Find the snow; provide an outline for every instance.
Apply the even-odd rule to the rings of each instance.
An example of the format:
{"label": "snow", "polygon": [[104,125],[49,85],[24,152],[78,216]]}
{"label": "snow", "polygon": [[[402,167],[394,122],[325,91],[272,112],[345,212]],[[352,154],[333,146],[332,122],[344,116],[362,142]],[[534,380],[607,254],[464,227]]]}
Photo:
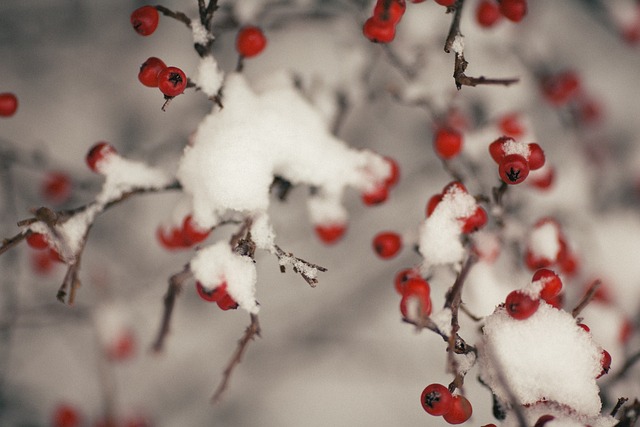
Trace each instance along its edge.
{"label": "snow", "polygon": [[533,228],[529,236],[528,241],[528,247],[533,255],[547,259],[551,261],[555,261],[560,250],[559,228],[554,221],[547,221],[540,225]]}
{"label": "snow", "polygon": [[451,46],[451,49],[458,55],[462,55],[464,52],[464,37],[459,34],[455,36]]}
{"label": "snow", "polygon": [[528,144],[512,139],[507,139],[503,144],[503,150],[506,155],[514,154],[518,154],[528,160],[530,153],[530,149]]}
{"label": "snow", "polygon": [[193,40],[195,44],[205,45],[214,38],[201,23],[199,18],[190,20],[190,25],[191,27]]}
{"label": "snow", "polygon": [[200,60],[196,76],[193,80],[203,92],[210,97],[216,96],[222,86],[224,78],[224,74],[219,67],[213,55],[209,55],[200,59]]}

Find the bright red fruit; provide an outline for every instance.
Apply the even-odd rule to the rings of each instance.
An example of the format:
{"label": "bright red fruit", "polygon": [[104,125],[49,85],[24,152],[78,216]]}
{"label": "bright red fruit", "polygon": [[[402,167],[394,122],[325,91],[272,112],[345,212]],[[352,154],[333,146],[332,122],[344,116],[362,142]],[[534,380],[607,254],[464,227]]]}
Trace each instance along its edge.
{"label": "bright red fruit", "polygon": [[447,7],[453,6],[455,4],[456,0],[435,0],[436,3]]}
{"label": "bright red fruit", "polygon": [[453,398],[452,405],[450,411],[443,415],[443,419],[450,424],[461,424],[467,421],[471,417],[472,413],[472,406],[470,402],[464,396],[460,395],[454,395]]}
{"label": "bright red fruit", "polygon": [[506,135],[516,138],[523,136],[525,132],[524,126],[523,126],[517,113],[511,113],[503,116],[499,121],[498,125],[501,131]]}
{"label": "bright red fruit", "polygon": [[184,72],[179,68],[171,66],[164,69],[158,74],[158,87],[163,94],[169,97],[174,97],[180,94],[182,94],[187,85],[187,78]]}
{"label": "bright red fruit", "polygon": [[519,22],[523,19],[527,12],[527,0],[500,0],[500,10],[503,15],[508,19],[514,22]]}
{"label": "bright red fruit", "polygon": [[259,27],[253,26],[245,26],[239,30],[236,39],[236,49],[240,56],[245,57],[252,57],[261,53],[266,46],[267,40],[263,32]]}
{"label": "bright red fruit", "polygon": [[429,316],[431,314],[432,306],[430,298],[430,287],[427,281],[421,278],[411,278],[405,282],[405,283],[400,304],[400,309],[401,313],[405,318],[417,321]]}
{"label": "bright red fruit", "polygon": [[402,247],[402,240],[401,236],[397,233],[393,232],[381,232],[375,236],[372,243],[374,250],[379,257],[384,259],[388,259],[392,258],[397,255]]}
{"label": "bright red fruit", "polygon": [[380,204],[387,200],[389,191],[389,187],[383,184],[379,184],[373,189],[367,192],[362,194],[362,200],[364,204],[368,206],[372,206]]}
{"label": "bright red fruit", "polygon": [[113,361],[123,361],[129,359],[134,356],[136,348],[136,341],[135,336],[132,331],[127,329],[121,332],[107,348],[107,357]]}
{"label": "bright red fruit", "polygon": [[60,204],[66,202],[69,198],[71,196],[72,186],[71,180],[67,174],[62,172],[54,172],[56,171],[48,173],[42,184],[41,191],[43,197],[53,204]]}
{"label": "bright red fruit", "polygon": [[438,416],[444,415],[452,409],[453,401],[454,400],[452,395],[448,388],[441,384],[430,384],[422,391],[420,399],[423,409],[431,415]]}
{"label": "bright red fruit", "polygon": [[498,4],[493,0],[481,0],[478,4],[476,10],[476,20],[480,26],[485,28],[489,28],[495,25],[500,19],[502,15],[501,15]]}
{"label": "bright red fruit", "polygon": [[44,234],[40,233],[33,233],[33,232],[27,235],[26,240],[27,244],[32,248],[37,249],[46,249],[48,246],[48,242]]}
{"label": "bright red fruit", "polygon": [[81,418],[79,413],[77,409],[71,405],[67,404],[58,404],[54,410],[52,418],[52,427],[76,427],[80,426],[81,422]]}
{"label": "bright red fruit", "polygon": [[211,229],[204,229],[198,226],[194,221],[191,215],[188,215],[183,221],[182,232],[183,238],[186,245],[190,246],[203,241],[209,236]]}
{"label": "bright red fruit", "polygon": [[369,17],[363,26],[363,33],[366,38],[375,43],[383,43],[381,44],[390,43],[395,37],[396,30],[395,28],[395,24],[389,21],[382,21],[373,17]]}
{"label": "bright red fruit", "polygon": [[540,146],[536,143],[529,143],[528,146],[530,153],[528,158],[528,162],[530,170],[536,170],[544,166],[545,162],[545,157],[544,152]]}
{"label": "bright red fruit", "polygon": [[444,195],[440,194],[435,194],[437,195],[432,196],[429,200],[426,207],[426,217],[430,217],[438,205],[442,200]]}
{"label": "bright red fruit", "polygon": [[545,190],[550,188],[554,182],[555,178],[555,169],[549,165],[547,168],[541,170],[537,173],[529,177],[528,183],[533,186],[541,190]]}
{"label": "bright red fruit", "polygon": [[0,117],[9,117],[13,116],[16,112],[18,107],[18,100],[16,96],[12,93],[0,93]]}
{"label": "bright red fruit", "polygon": [[463,220],[462,233],[468,234],[476,231],[483,227],[488,221],[488,216],[486,212],[482,207],[478,206],[472,215],[466,218],[461,219]]}
{"label": "bright red fruit", "polygon": [[602,350],[601,357],[601,364],[602,370],[596,378],[596,379],[601,377],[609,372],[611,365],[611,360],[612,362],[611,356],[608,351],[604,350]]}
{"label": "bright red fruit", "polygon": [[419,279],[423,280],[420,274],[415,268],[410,268],[399,271],[396,275],[394,279],[394,287],[397,292],[402,295],[404,291],[406,283],[409,279]]}
{"label": "bright red fruit", "polygon": [[138,78],[140,82],[144,85],[148,87],[158,87],[158,77],[159,73],[167,67],[165,63],[160,59],[156,57],[149,57],[140,67]]}
{"label": "bright red fruit", "polygon": [[518,184],[524,181],[528,175],[530,169],[527,160],[522,156],[518,154],[508,154],[499,162],[499,175],[504,182],[510,185]]}
{"label": "bright red fruit", "polygon": [[168,230],[161,226],[159,226],[156,231],[156,236],[161,244],[165,249],[172,250],[186,247],[185,241],[182,230],[176,227],[172,227]]}
{"label": "bright red fruit", "polygon": [[98,142],[90,149],[86,157],[86,162],[90,169],[94,172],[98,173],[102,173],[102,167],[101,165],[104,161],[112,156],[117,154],[116,149],[110,144],[106,142]]}
{"label": "bright red fruit", "polygon": [[541,281],[542,285],[540,293],[540,298],[548,302],[558,295],[562,289],[563,284],[560,278],[556,273],[548,269],[544,268],[536,271],[532,278],[532,282]]}
{"label": "bright red fruit", "polygon": [[549,422],[555,419],[556,418],[552,415],[548,414],[547,415],[543,415],[540,417],[538,419],[534,425],[534,427],[542,427]]}
{"label": "bright red fruit", "polygon": [[319,225],[315,226],[315,232],[322,242],[326,244],[332,244],[337,243],[344,234],[346,230],[346,224],[336,223],[335,224]]}
{"label": "bright red fruit", "polygon": [[137,33],[143,36],[151,35],[157,28],[159,21],[159,14],[155,7],[146,5],[148,6],[143,6],[137,9],[131,14],[130,19],[131,24]]}
{"label": "bright red fruit", "polygon": [[210,302],[216,302],[219,307],[220,308],[225,311],[231,309],[235,309],[239,306],[234,299],[230,296],[226,290],[228,284],[225,282],[211,290],[205,289],[200,282],[196,282],[196,289],[200,297],[204,300]]}
{"label": "bright red fruit", "polygon": [[577,325],[585,331],[588,332],[590,332],[590,328],[585,324],[583,323],[580,323]]}
{"label": "bright red fruit", "polygon": [[520,320],[526,319],[533,315],[537,310],[539,306],[539,299],[534,299],[519,290],[515,290],[508,294],[505,301],[505,307],[508,314],[515,319]]}
{"label": "bright red fruit", "polygon": [[450,159],[456,156],[462,151],[463,139],[461,134],[455,130],[450,128],[441,128],[436,131],[433,140],[434,150],[438,156],[444,159]]}
{"label": "bright red fruit", "polygon": [[556,74],[545,77],[541,82],[541,87],[544,97],[552,104],[558,106],[564,105],[576,96],[580,91],[580,80],[577,74],[572,70],[568,70]]}
{"label": "bright red fruit", "polygon": [[406,9],[406,5],[405,0],[378,0],[374,8],[373,14],[373,18],[383,22],[388,22],[395,25],[400,21]]}
{"label": "bright red fruit", "polygon": [[506,136],[502,136],[492,142],[489,146],[489,152],[492,158],[496,163],[500,163],[500,161],[504,158],[505,154],[504,149],[504,144],[510,141],[514,141],[514,139],[510,137]]}

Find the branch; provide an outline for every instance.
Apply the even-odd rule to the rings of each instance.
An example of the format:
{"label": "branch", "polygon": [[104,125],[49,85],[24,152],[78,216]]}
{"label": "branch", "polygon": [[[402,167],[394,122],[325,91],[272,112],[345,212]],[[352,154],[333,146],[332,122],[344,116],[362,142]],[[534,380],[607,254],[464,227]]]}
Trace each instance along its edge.
{"label": "branch", "polygon": [[243,335],[239,341],[236,350],[229,361],[223,373],[223,378],[214,392],[211,401],[214,404],[219,403],[228,386],[232,374],[235,368],[241,361],[244,353],[249,343],[253,340],[255,336],[259,337],[261,331],[257,314],[251,314],[251,323],[246,329]]}
{"label": "branch", "polygon": [[634,402],[624,407],[621,419],[614,427],[633,427],[636,423],[640,414],[640,402],[636,399],[634,399]]}
{"label": "branch", "polygon": [[582,298],[576,307],[572,310],[572,315],[575,319],[580,313],[590,302],[593,298],[597,290],[601,284],[601,280],[597,279],[591,284],[586,293]]}
{"label": "branch", "polygon": [[326,273],[327,269],[323,267],[294,256],[292,253],[283,251],[278,245],[274,245],[275,254],[278,258],[280,263],[280,271],[284,274],[286,265],[291,265],[295,273],[299,273],[312,288],[318,283],[317,276],[318,271]]}
{"label": "branch", "polygon": [[181,291],[183,283],[194,276],[187,264],[182,271],[173,275],[169,280],[169,286],[167,292],[164,297],[164,310],[160,328],[157,337],[152,346],[152,350],[156,353],[162,352],[164,346],[164,342],[169,332],[171,318],[176,299]]}
{"label": "branch", "polygon": [[191,21],[188,16],[181,12],[175,12],[165,7],[160,5],[156,5],[155,7],[157,11],[161,12],[164,15],[170,17],[179,21],[185,24],[189,28],[191,28]]}

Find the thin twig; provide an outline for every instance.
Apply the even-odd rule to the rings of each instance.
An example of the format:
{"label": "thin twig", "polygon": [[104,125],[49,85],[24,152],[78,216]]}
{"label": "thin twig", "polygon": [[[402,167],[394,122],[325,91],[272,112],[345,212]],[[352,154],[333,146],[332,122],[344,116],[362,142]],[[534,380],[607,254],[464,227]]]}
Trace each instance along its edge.
{"label": "thin twig", "polygon": [[620,399],[619,397],[616,404],[610,413],[610,415],[611,417],[615,417],[621,408],[629,399],[624,397],[621,397]]}
{"label": "thin twig", "polygon": [[626,358],[624,365],[617,371],[615,375],[609,379],[609,383],[613,383],[626,377],[628,372],[636,363],[640,361],[640,351],[639,351]]}
{"label": "thin twig", "polygon": [[589,287],[587,291],[578,304],[572,311],[572,315],[575,319],[580,313],[590,302],[593,298],[598,289],[601,284],[601,279],[596,279]]}
{"label": "thin twig", "polygon": [[631,404],[624,407],[622,415],[620,421],[613,427],[633,427],[636,423],[640,414],[640,402],[635,398]]}
{"label": "thin twig", "polygon": [[318,281],[316,276],[319,270],[321,272],[327,272],[326,268],[297,257],[292,254],[281,249],[278,245],[274,245],[274,251],[280,262],[280,269],[283,274],[287,264],[292,265],[294,272],[300,274],[311,287],[315,287]]}
{"label": "thin twig", "polygon": [[182,271],[173,275],[169,280],[169,284],[167,292],[164,297],[164,310],[159,331],[156,340],[152,346],[152,350],[157,353],[161,352],[164,346],[164,342],[170,330],[170,325],[172,314],[176,299],[181,291],[183,283],[194,276],[187,264]]}
{"label": "thin twig", "polygon": [[170,17],[179,21],[185,24],[189,28],[191,28],[191,19],[185,14],[181,12],[175,12],[165,7],[160,5],[156,5],[155,7],[157,11],[161,12],[164,15]]}
{"label": "thin twig", "polygon": [[259,337],[261,332],[257,314],[251,314],[251,323],[246,329],[243,335],[239,341],[235,351],[228,363],[223,373],[223,378],[214,392],[211,401],[214,404],[219,403],[228,386],[232,374],[235,368],[241,361],[244,353],[250,342],[257,336]]}

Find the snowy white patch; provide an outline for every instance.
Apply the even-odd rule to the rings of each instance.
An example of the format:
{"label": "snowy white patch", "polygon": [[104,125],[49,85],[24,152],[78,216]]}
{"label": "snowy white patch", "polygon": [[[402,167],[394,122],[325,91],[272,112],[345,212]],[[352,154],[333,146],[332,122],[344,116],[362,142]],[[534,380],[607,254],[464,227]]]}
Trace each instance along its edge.
{"label": "snowy white patch", "polygon": [[224,78],[224,74],[219,67],[215,59],[211,54],[201,59],[198,67],[197,74],[194,80],[198,87],[209,97],[216,96],[222,85]]}
{"label": "snowy white patch", "polygon": [[530,317],[524,320],[516,320],[509,316],[504,308],[498,308],[492,316],[487,317],[479,350],[479,365],[483,381],[488,384],[501,402],[508,405],[510,400],[502,382],[507,383],[519,404],[534,404],[541,401],[550,401],[565,405],[582,415],[594,417],[599,415],[601,404],[595,379],[600,372],[601,349],[593,342],[591,335],[578,326],[574,318],[567,312],[553,308],[542,301],[537,311]]}
{"label": "snowy white patch", "polygon": [[430,315],[430,319],[434,322],[438,329],[447,335],[450,335],[451,331],[451,327],[452,313],[449,308],[445,308]]}
{"label": "snowy white patch", "polygon": [[127,313],[123,305],[109,304],[103,304],[94,309],[94,320],[100,339],[103,343],[110,343],[116,341],[123,331],[127,330],[129,327],[129,319]]}
{"label": "snowy white patch", "polygon": [[154,189],[161,188],[167,185],[172,181],[172,177],[165,172],[159,169],[150,167],[144,163],[124,158],[118,155],[111,155],[101,163],[101,173],[105,176],[105,180],[102,190],[96,197],[96,203],[103,205],[119,198],[124,194],[135,189],[144,188]]}
{"label": "snowy white patch", "polygon": [[234,15],[241,24],[246,24],[257,21],[258,14],[262,11],[265,6],[266,0],[235,0],[233,3],[233,11]]}
{"label": "snowy white patch", "polygon": [[525,143],[509,139],[503,143],[503,150],[506,155],[514,154],[518,154],[527,159],[529,158],[530,154],[530,149],[527,143]]}
{"label": "snowy white patch", "polygon": [[191,20],[190,24],[192,31],[192,35],[194,43],[197,44],[205,45],[214,38],[206,29],[201,23],[199,18],[193,20]]}
{"label": "snowy white patch", "polygon": [[451,46],[451,49],[458,55],[462,55],[464,51],[464,37],[459,34],[455,36]]}
{"label": "snowy white patch", "polygon": [[208,290],[212,290],[226,282],[228,294],[237,302],[240,307],[251,313],[257,313],[259,308],[255,298],[255,287],[257,279],[255,264],[251,258],[234,253],[226,242],[218,242],[199,251],[189,264],[196,279]]}
{"label": "snowy white patch", "polygon": [[534,256],[549,259],[547,260],[555,261],[561,248],[560,245],[560,231],[557,226],[553,221],[548,221],[536,227],[530,233],[528,241],[528,248]]}
{"label": "snowy white patch", "polygon": [[251,236],[257,248],[270,250],[273,247],[275,238],[275,233],[267,215],[263,213],[254,217],[251,227]]}
{"label": "snowy white patch", "polygon": [[[620,422],[611,416],[588,416],[577,414],[570,409],[557,404],[546,402],[542,402],[531,406],[520,408],[527,421],[527,425],[533,426],[540,417],[547,415],[552,415],[554,419],[545,423],[544,427],[582,427],[586,426],[599,427],[611,427]],[[521,426],[514,412],[510,411],[507,415],[506,419],[501,423],[501,427],[519,427]]]}

